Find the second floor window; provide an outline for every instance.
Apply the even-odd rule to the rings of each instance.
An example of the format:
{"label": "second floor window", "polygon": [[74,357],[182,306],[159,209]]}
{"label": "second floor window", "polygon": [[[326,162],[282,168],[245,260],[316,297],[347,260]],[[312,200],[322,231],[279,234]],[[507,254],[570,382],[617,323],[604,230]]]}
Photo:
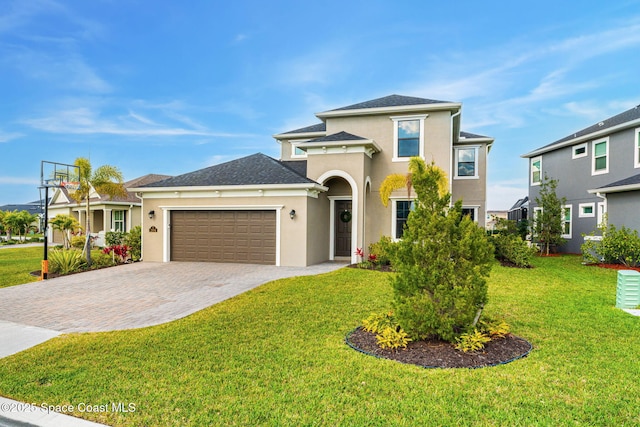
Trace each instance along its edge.
{"label": "second floor window", "polygon": [[593,141],[593,166],[592,173],[593,175],[607,173],[608,171],[608,139]]}
{"label": "second floor window", "polygon": [[424,121],[428,115],[422,115],[418,116],[405,116],[391,117],[394,125],[394,146],[393,161],[406,161],[415,156],[423,157],[424,149]]}
{"label": "second floor window", "polygon": [[531,185],[538,185],[541,183],[541,179],[542,163],[541,157],[536,157],[538,158],[532,158],[531,161]]}
{"label": "second floor window", "polygon": [[478,173],[477,160],[478,148],[474,147],[456,148],[456,178],[478,178]]}
{"label": "second floor window", "polygon": [[406,157],[419,156],[420,152],[419,148],[420,140],[420,120],[402,120],[398,122],[397,132],[398,134],[398,157]]}

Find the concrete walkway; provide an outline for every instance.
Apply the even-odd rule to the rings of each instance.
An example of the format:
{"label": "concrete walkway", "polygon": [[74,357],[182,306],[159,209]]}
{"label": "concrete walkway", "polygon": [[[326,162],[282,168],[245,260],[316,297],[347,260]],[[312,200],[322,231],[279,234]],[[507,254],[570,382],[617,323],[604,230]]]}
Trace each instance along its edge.
{"label": "concrete walkway", "polygon": [[[289,277],[320,274],[338,269],[346,264],[326,263],[308,267],[282,267],[240,264],[196,263],[163,263],[141,262],[0,289],[0,358],[22,351],[64,333],[110,331],[146,327],[178,319],[273,280]],[[24,409],[24,404],[0,398],[0,426],[9,425],[61,426],[68,425],[98,425],[77,419],[69,420],[66,415]]]}

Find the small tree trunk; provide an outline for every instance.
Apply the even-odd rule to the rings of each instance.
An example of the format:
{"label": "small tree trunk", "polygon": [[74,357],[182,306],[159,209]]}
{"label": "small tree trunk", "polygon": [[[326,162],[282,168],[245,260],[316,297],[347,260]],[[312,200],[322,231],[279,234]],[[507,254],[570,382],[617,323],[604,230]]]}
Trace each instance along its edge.
{"label": "small tree trunk", "polygon": [[478,310],[472,324],[472,327],[475,328],[480,318],[483,311],[484,305],[482,305]]}

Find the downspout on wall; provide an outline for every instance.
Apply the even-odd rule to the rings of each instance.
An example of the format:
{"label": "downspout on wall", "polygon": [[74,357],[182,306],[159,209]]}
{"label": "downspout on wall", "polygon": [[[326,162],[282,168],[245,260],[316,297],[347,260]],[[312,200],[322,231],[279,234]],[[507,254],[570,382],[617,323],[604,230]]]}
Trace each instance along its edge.
{"label": "downspout on wall", "polygon": [[[449,193],[453,194],[453,176],[455,173],[454,169],[453,156],[454,150],[453,146],[454,136],[454,119],[462,114],[460,109],[459,111],[451,115],[451,123],[450,142],[450,146],[449,155],[450,153],[449,166],[452,171],[451,176],[449,179]],[[450,201],[450,206],[453,206],[453,200]]]}

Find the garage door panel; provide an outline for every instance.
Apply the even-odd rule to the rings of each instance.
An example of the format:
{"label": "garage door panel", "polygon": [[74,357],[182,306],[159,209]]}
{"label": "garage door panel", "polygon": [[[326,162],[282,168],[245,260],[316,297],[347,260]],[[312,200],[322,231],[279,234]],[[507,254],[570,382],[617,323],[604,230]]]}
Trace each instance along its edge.
{"label": "garage door panel", "polygon": [[201,261],[275,264],[276,234],[276,211],[171,211],[171,259],[177,261]]}

